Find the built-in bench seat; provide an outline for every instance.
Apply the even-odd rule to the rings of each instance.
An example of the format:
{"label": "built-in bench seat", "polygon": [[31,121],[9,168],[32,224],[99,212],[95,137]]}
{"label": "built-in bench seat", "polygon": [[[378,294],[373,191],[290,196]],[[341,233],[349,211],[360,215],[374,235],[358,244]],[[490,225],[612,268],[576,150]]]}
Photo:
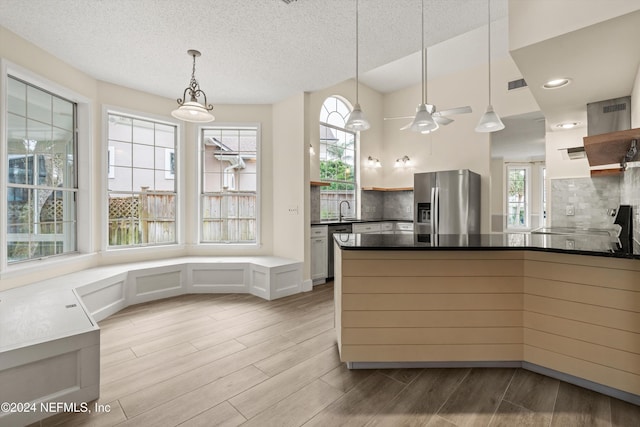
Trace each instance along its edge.
{"label": "built-in bench seat", "polygon": [[188,257],[96,267],[0,292],[0,402],[35,403],[38,411],[0,413],[0,426],[28,424],[53,414],[40,411],[40,402],[88,402],[99,397],[99,372],[100,338],[97,322],[130,305],[190,293],[249,293],[270,300],[309,290],[312,286],[304,286],[302,278],[302,262],[273,256],[253,256],[249,257]]}

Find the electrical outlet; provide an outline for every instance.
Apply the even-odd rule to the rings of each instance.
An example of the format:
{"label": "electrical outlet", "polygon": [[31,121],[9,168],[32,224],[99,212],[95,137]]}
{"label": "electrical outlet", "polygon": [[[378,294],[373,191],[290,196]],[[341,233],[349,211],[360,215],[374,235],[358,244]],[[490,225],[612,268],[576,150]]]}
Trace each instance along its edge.
{"label": "electrical outlet", "polygon": [[567,239],[565,245],[566,249],[571,250],[575,249],[575,241],[571,239]]}
{"label": "electrical outlet", "polygon": [[574,216],[575,214],[575,207],[572,205],[567,205],[566,208],[566,216]]}
{"label": "electrical outlet", "polygon": [[409,213],[411,212],[411,206],[407,206],[406,208],[406,212]]}

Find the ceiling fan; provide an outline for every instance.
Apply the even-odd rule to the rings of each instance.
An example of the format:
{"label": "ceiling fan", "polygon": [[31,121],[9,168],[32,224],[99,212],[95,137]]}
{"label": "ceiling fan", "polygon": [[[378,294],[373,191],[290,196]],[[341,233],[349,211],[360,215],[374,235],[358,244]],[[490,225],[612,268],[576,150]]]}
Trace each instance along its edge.
{"label": "ceiling fan", "polygon": [[[447,125],[454,121],[454,120],[447,117],[448,116],[459,114],[465,114],[473,112],[470,106],[458,107],[444,110],[440,111],[437,111],[435,105],[426,104],[427,111],[430,113],[434,121],[439,125]],[[412,119],[415,116],[401,116],[399,117],[385,117],[384,120]],[[405,130],[410,128],[412,123],[409,124],[399,129],[401,130]]]}

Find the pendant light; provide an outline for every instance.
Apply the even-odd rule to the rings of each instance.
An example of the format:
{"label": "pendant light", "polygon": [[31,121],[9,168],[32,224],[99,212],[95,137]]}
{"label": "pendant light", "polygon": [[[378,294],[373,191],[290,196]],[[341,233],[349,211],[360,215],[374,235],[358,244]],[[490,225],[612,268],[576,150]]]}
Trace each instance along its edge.
{"label": "pendant light", "polygon": [[358,65],[359,53],[359,37],[358,14],[359,10],[358,5],[358,0],[356,0],[356,103],[351,112],[345,125],[345,128],[352,131],[364,131],[370,129],[370,124],[366,118],[359,104],[359,69]]}
{"label": "pendant light", "polygon": [[491,0],[487,0],[488,8],[488,79],[489,103],[485,113],[481,118],[474,131],[485,133],[498,131],[504,129],[505,127],[499,116],[495,113],[491,104]]}
{"label": "pendant light", "polygon": [[[213,109],[213,105],[207,103],[206,94],[200,88],[195,76],[196,57],[202,56],[200,52],[196,50],[188,50],[187,53],[193,57],[193,63],[192,74],[189,86],[185,90],[182,98],[177,99],[179,108],[171,112],[172,116],[183,121],[199,123],[212,122],[216,118],[209,112]],[[201,95],[204,99],[204,105],[197,101]],[[190,100],[186,101],[188,93]]]}
{"label": "pendant light", "polygon": [[421,23],[422,37],[421,51],[422,53],[422,102],[417,106],[416,113],[414,120],[408,125],[400,129],[402,130],[409,129],[415,132],[424,133],[429,133],[439,128],[439,126],[434,120],[426,105],[427,91],[426,79],[427,69],[427,52],[424,46],[424,0],[421,1],[421,7],[422,25]]}

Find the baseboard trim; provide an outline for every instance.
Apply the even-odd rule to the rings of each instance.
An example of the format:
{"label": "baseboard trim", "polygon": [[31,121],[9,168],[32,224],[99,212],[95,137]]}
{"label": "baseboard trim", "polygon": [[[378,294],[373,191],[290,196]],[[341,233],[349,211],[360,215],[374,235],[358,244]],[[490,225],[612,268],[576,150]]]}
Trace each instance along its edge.
{"label": "baseboard trim", "polygon": [[640,396],[568,374],[528,362],[520,361],[445,361],[439,362],[346,362],[347,369],[395,369],[418,368],[520,368],[553,378],[587,389],[640,406]]}
{"label": "baseboard trim", "polygon": [[522,362],[518,361],[438,361],[434,362],[346,362],[349,369],[394,369],[417,368],[506,368],[517,368],[522,366]]}
{"label": "baseboard trim", "polygon": [[548,368],[528,362],[522,362],[522,368],[534,372],[563,381],[572,384],[612,397],[640,406],[640,396],[591,381],[568,374]]}

